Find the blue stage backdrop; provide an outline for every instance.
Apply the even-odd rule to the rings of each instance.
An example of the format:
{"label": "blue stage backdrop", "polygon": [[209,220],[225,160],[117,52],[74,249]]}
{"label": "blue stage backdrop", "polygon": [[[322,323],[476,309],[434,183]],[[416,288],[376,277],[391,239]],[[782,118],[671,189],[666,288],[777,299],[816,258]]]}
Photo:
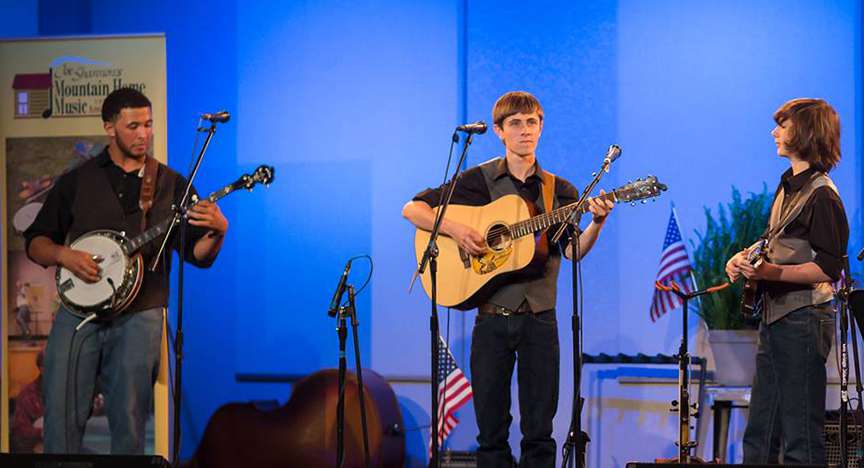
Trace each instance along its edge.
{"label": "blue stage backdrop", "polygon": [[[671,187],[656,204],[616,209],[594,251],[584,261],[585,352],[672,353],[680,337],[680,310],[652,324],[647,312],[671,201],[676,204],[685,239],[704,226],[704,209],[729,200],[733,184],[745,192],[772,189],[787,163],[776,156],[771,136],[773,111],[790,97],[822,96],[836,106],[843,123],[843,161],[835,174],[854,231],[849,250],[860,248],[861,206],[861,6],[853,0],[826,3],[797,1],[729,2],[581,2],[443,1],[406,4],[378,0],[317,2],[240,2],[228,0],[191,4],[161,0],[149,3],[82,1],[74,19],[54,14],[52,1],[1,2],[0,35],[167,33],[170,161],[180,172],[188,169],[196,114],[226,108],[235,115],[217,134],[197,186],[206,193],[264,162],[276,166],[277,181],[269,190],[233,196],[221,203],[232,224],[223,254],[211,271],[191,271],[188,277],[183,455],[192,455],[212,411],[227,401],[289,398],[290,384],[239,382],[236,376],[302,375],[337,364],[335,324],[325,311],[347,257],[368,253],[375,261],[374,277],[359,298],[363,363],[393,380],[406,421],[410,466],[425,464],[428,429],[428,301],[419,288],[406,292],[413,268],[413,230],[400,216],[401,205],[422,188],[440,183],[452,128],[462,120],[490,120],[492,103],[504,91],[524,88],[544,103],[546,119],[538,155],[544,167],[582,187],[611,143],[619,143],[625,151],[601,185],[607,189],[650,173]],[[664,429],[636,428],[625,441],[600,436],[592,449],[592,466],[622,466],[621,453],[632,459],[668,455],[675,449]],[[561,443],[570,414],[570,267],[564,265],[560,281],[558,311],[562,353],[561,398],[554,436]],[[473,313],[452,312],[449,328],[453,353],[466,371]],[[469,403],[447,446],[454,449],[475,448],[476,423]],[[477,138],[468,161],[471,165],[501,154],[502,146],[491,133]],[[359,287],[370,268],[357,260],[350,281]],[[600,416],[605,432],[616,424],[615,416]],[[655,398],[635,389],[628,402]],[[518,454],[518,425],[512,426],[511,441]],[[635,448],[634,439],[651,441],[651,447]]]}

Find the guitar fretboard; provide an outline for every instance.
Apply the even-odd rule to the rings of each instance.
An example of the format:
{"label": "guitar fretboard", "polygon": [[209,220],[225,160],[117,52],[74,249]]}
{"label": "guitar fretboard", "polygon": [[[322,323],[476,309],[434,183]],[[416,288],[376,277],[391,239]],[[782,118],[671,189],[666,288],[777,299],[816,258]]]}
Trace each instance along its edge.
{"label": "guitar fretboard", "polygon": [[[555,224],[566,222],[573,214],[576,209],[576,202],[562,207],[548,213],[544,213],[525,220],[521,221],[510,226],[513,237],[518,238],[546,229]],[[597,200],[617,202],[618,200],[615,192],[611,192],[591,199]],[[583,214],[587,209],[587,202],[578,211],[578,215]]]}

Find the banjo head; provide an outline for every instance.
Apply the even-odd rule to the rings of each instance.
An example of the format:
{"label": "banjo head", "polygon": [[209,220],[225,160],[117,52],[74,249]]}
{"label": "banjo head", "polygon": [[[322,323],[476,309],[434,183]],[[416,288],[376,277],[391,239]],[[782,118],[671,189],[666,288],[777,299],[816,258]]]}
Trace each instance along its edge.
{"label": "banjo head", "polygon": [[127,240],[120,232],[104,230],[90,232],[72,242],[69,247],[103,258],[99,265],[102,270],[100,280],[94,283],[88,283],[76,276],[66,268],[58,268],[56,275],[58,293],[65,307],[75,313],[83,314],[96,313],[102,315],[112,315],[120,311],[111,309],[113,304],[115,307],[124,305],[125,299],[134,288],[136,280],[140,272],[140,263],[137,258],[130,259],[123,248]]}

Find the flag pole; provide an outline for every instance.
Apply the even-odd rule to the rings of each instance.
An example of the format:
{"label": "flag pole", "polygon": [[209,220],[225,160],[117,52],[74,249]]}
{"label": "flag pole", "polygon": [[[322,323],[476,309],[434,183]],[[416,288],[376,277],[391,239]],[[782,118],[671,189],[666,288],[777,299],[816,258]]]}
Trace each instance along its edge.
{"label": "flag pole", "polygon": [[[689,262],[691,266],[690,271],[690,277],[692,282],[694,286],[694,290],[699,290],[699,286],[695,278],[693,271],[692,265],[694,264],[689,252],[686,242],[684,242],[683,230],[682,230],[680,221],[675,206],[674,201],[672,201],[671,204],[672,213],[679,230],[682,234],[682,243],[684,246],[685,253],[687,254]],[[699,299],[701,304],[701,296]]]}

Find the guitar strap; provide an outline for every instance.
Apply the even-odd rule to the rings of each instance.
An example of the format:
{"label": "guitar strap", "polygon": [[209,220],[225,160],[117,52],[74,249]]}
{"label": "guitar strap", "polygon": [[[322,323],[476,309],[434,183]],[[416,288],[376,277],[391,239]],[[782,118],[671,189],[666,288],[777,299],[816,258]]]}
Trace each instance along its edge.
{"label": "guitar strap", "polygon": [[152,207],[156,189],[156,182],[158,174],[158,170],[159,164],[157,160],[151,156],[147,156],[143,170],[143,176],[139,199],[139,206],[142,212],[140,229],[142,233],[146,230],[147,224],[147,217],[149,212]]}
{"label": "guitar strap", "polygon": [[542,195],[545,213],[550,213],[553,209],[553,200],[555,188],[555,175],[545,170],[541,170],[542,186]]}

